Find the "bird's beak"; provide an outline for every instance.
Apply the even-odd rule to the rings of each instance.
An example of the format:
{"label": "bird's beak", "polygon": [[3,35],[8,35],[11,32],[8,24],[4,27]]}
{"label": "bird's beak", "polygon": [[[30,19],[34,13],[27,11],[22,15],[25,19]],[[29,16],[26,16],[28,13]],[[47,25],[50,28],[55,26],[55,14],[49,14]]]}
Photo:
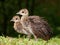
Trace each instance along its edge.
{"label": "bird's beak", "polygon": [[18,11],[16,14],[20,14]]}
{"label": "bird's beak", "polygon": [[11,19],[10,22],[14,21],[15,20]]}

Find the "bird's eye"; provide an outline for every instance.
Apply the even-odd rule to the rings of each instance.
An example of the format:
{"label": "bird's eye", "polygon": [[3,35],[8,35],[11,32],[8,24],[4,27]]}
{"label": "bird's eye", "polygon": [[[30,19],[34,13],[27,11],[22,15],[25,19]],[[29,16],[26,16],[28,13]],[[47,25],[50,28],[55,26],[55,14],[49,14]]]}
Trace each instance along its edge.
{"label": "bird's eye", "polygon": [[21,12],[24,13],[24,11]]}
{"label": "bird's eye", "polygon": [[17,17],[16,20],[18,19]]}

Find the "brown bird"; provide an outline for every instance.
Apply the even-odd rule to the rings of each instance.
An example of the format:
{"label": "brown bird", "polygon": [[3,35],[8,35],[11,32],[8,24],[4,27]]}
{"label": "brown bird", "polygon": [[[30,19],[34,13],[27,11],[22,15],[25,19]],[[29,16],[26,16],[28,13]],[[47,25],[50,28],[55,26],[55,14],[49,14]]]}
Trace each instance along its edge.
{"label": "brown bird", "polygon": [[12,16],[14,17],[10,20],[14,22],[14,26],[13,26],[16,32],[17,30],[18,33],[25,34],[26,34],[28,38],[29,36],[30,38],[30,34],[28,30],[24,29],[21,23],[20,22],[20,17],[18,16]]}
{"label": "brown bird", "polygon": [[50,39],[52,35],[52,31],[51,28],[47,22],[48,21],[45,21],[42,17],[36,16],[29,16],[28,17],[29,13],[27,9],[21,9],[20,11],[15,14],[19,14],[22,15],[20,22],[21,22],[23,28],[24,28],[29,31],[29,33],[33,35],[36,40],[38,39],[36,38],[40,38],[39,37],[45,40],[49,40]]}

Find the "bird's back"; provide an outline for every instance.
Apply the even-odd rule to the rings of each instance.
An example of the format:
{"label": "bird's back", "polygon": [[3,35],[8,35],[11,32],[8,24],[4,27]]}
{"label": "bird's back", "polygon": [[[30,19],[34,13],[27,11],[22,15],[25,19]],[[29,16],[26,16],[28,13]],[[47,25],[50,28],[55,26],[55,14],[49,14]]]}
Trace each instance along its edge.
{"label": "bird's back", "polygon": [[42,18],[38,16],[29,16],[29,19],[31,23],[30,24],[33,30],[32,30],[37,37],[40,37],[44,39],[45,40],[51,39],[50,38],[52,34],[52,31],[48,23]]}

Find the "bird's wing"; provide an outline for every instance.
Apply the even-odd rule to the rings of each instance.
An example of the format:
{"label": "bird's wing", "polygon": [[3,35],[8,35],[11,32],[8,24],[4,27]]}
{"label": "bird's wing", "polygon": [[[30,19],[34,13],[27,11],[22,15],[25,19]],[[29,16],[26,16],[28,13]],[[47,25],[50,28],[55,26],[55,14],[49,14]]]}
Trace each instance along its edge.
{"label": "bird's wing", "polygon": [[19,33],[23,33],[22,30],[23,28],[21,23],[19,22],[18,21],[15,25],[15,30]]}
{"label": "bird's wing", "polygon": [[32,24],[30,24],[33,30],[33,31],[37,37],[45,38],[47,41],[48,37],[49,39],[52,33],[51,29],[46,21],[43,20],[45,19],[43,19],[38,16],[32,16],[34,17],[30,16],[29,19],[31,23]]}
{"label": "bird's wing", "polygon": [[27,34],[30,32],[24,28],[23,27],[21,23],[19,21],[16,25],[17,30],[16,28],[16,30],[18,33]]}

